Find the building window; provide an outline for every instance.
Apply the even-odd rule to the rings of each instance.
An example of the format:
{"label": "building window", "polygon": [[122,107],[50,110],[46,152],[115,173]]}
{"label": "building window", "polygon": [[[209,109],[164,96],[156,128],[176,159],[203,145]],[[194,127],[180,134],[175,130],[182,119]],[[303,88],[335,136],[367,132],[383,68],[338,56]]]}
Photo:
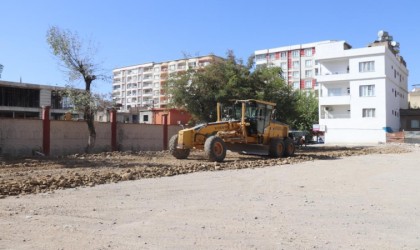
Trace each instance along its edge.
{"label": "building window", "polygon": [[[196,62],[189,62],[188,65],[189,68],[196,68]],[[257,55],[257,57],[258,57],[258,56]]]}
{"label": "building window", "polygon": [[287,53],[285,52],[281,52],[280,57],[281,55],[281,59],[286,59],[287,55]]}
{"label": "building window", "polygon": [[293,74],[294,79],[295,78],[299,78],[300,72],[298,71],[294,71]]}
{"label": "building window", "polygon": [[312,48],[308,48],[310,49],[305,49],[305,56],[312,56]]}
{"label": "building window", "polygon": [[411,120],[411,128],[418,128],[416,129],[420,128],[420,120]]}
{"label": "building window", "polygon": [[143,122],[148,122],[149,120],[149,116],[147,115],[143,115]]}
{"label": "building window", "polygon": [[299,50],[296,50],[292,51],[292,57],[294,58],[298,58],[300,53],[299,54]]}
{"label": "building window", "polygon": [[359,96],[362,97],[375,96],[375,85],[363,85],[359,86]]}
{"label": "building window", "polygon": [[307,78],[312,77],[312,70],[305,70],[305,77]]}
{"label": "building window", "polygon": [[300,89],[300,85],[299,82],[293,82],[293,88],[296,89]]}
{"label": "building window", "polygon": [[305,60],[305,67],[312,67],[312,60]]}
{"label": "building window", "polygon": [[368,61],[366,62],[359,62],[359,72],[373,72],[375,71],[374,62],[375,61]]}
{"label": "building window", "polygon": [[287,70],[287,63],[286,62],[282,62],[281,65],[282,70],[285,71]]}
{"label": "building window", "polygon": [[294,69],[298,69],[299,67],[299,61],[293,61],[293,67]]}
{"label": "building window", "polygon": [[373,108],[366,108],[368,109],[364,109],[363,108],[362,113],[363,118],[374,117],[375,117],[375,109]]}
{"label": "building window", "polygon": [[341,96],[341,88],[329,88],[328,91],[328,96]]}
{"label": "building window", "polygon": [[307,89],[311,89],[312,87],[312,81],[310,80],[306,80],[305,83],[305,88]]}
{"label": "building window", "polygon": [[262,54],[264,55],[256,55],[256,59],[257,61],[266,60],[266,55]]}
{"label": "building window", "polygon": [[174,71],[175,69],[175,65],[170,65],[169,68],[169,70]]}

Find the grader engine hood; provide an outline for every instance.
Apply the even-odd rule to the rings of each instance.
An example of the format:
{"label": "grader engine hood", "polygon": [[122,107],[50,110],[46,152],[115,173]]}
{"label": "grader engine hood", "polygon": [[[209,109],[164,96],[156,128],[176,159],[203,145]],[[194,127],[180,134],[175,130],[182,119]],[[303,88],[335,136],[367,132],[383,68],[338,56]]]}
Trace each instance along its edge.
{"label": "grader engine hood", "polygon": [[181,149],[185,149],[189,148],[189,149],[193,147],[194,129],[195,128],[192,128],[188,129],[184,129],[178,132],[178,144],[177,148]]}

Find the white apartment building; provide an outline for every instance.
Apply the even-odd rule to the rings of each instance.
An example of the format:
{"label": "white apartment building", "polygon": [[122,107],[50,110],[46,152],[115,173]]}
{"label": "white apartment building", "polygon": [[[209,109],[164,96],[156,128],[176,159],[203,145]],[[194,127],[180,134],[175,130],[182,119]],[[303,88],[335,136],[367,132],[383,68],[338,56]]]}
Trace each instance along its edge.
{"label": "white apartment building", "polygon": [[392,37],[385,32],[380,32],[378,40],[369,45],[369,47],[353,49],[344,40],[316,45],[317,52],[314,58],[317,62],[319,67],[319,72],[316,77],[319,85],[319,125],[325,132],[325,143],[386,143],[386,132],[400,131],[400,109],[408,109],[408,72],[405,61],[399,54],[398,43],[391,41]]}
{"label": "white apartment building", "polygon": [[188,70],[192,68],[203,67],[209,64],[215,59],[221,59],[221,58],[213,55],[204,56],[156,63],[152,62],[119,68],[113,70],[113,92],[112,90],[113,99],[116,103],[121,104],[120,112],[127,112],[134,108],[150,108],[154,107],[159,108],[164,108],[168,103],[168,96],[165,92],[165,86],[169,74]]}
{"label": "white apartment building", "polygon": [[316,75],[318,74],[319,68],[316,64],[314,58],[317,52],[316,48],[319,44],[330,43],[333,41],[327,40],[318,42],[280,47],[268,49],[258,50],[254,52],[256,66],[265,65],[281,67],[283,73],[283,77],[287,83],[295,89],[308,90],[316,89]]}

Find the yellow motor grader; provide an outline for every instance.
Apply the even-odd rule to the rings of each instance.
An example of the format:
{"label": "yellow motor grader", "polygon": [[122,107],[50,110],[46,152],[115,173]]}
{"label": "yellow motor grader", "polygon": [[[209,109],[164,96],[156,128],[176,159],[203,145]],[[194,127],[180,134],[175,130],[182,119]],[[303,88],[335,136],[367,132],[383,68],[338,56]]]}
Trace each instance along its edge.
{"label": "yellow motor grader", "polygon": [[268,155],[272,157],[292,156],[295,151],[295,146],[293,140],[289,136],[289,129],[288,125],[273,120],[275,109],[275,103],[251,99],[246,100],[238,100],[234,101],[232,106],[224,108],[221,107],[220,103],[217,104],[217,121],[211,123],[201,124],[194,127],[181,130],[169,140],[169,151],[176,159],[184,159],[188,157],[191,149],[204,149],[207,160],[220,162],[223,161],[226,155],[226,150],[248,154],[253,154]]}

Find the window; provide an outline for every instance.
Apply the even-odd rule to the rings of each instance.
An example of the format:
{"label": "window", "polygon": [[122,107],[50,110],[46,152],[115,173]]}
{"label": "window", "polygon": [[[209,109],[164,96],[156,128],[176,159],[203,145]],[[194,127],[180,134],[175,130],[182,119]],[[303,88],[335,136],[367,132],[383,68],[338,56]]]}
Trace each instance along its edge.
{"label": "window", "polygon": [[308,48],[310,49],[305,49],[305,56],[312,56],[312,48]]}
{"label": "window", "polygon": [[258,61],[265,60],[266,59],[266,55],[256,55],[256,60]]}
{"label": "window", "polygon": [[286,59],[287,55],[287,53],[285,52],[281,52],[280,56],[281,54],[281,59]]}
{"label": "window", "polygon": [[295,58],[299,57],[299,50],[296,50],[292,51],[292,57]]}
{"label": "window", "polygon": [[312,65],[312,60],[305,60],[305,67],[311,67]]}
{"label": "window", "polygon": [[293,82],[293,88],[296,89],[300,89],[300,83],[298,82]]}
{"label": "window", "polygon": [[196,66],[196,62],[189,62],[188,65],[189,68],[195,68]]}
{"label": "window", "polygon": [[359,86],[359,96],[362,97],[375,96],[375,85],[363,85]]}
{"label": "window", "polygon": [[312,77],[312,70],[305,70],[305,77],[307,78]]}
{"label": "window", "polygon": [[328,96],[341,96],[341,88],[331,88],[329,89],[328,90]]}
{"label": "window", "polygon": [[411,128],[420,128],[420,120],[411,120]]}
{"label": "window", "polygon": [[295,78],[299,78],[299,74],[300,72],[298,71],[294,71],[293,74],[294,79]]}
{"label": "window", "polygon": [[374,62],[375,61],[368,61],[366,62],[359,62],[359,72],[373,72],[375,71]]}
{"label": "window", "polygon": [[282,62],[281,65],[282,70],[285,71],[287,70],[287,63],[286,62]]}
{"label": "window", "polygon": [[160,68],[159,67],[155,67],[154,70],[154,72],[159,72],[160,70]]}
{"label": "window", "polygon": [[365,118],[371,117],[375,117],[375,109],[373,108],[365,108],[367,109],[363,109],[362,112],[362,116]]}
{"label": "window", "polygon": [[298,69],[299,67],[299,61],[293,61],[293,67],[294,69]]}
{"label": "window", "polygon": [[269,53],[269,59],[271,60],[275,60],[275,53],[271,53],[270,55]]}
{"label": "window", "polygon": [[312,87],[312,81],[310,80],[306,80],[305,83],[305,88],[307,89],[311,89]]}
{"label": "window", "polygon": [[148,122],[149,120],[149,116],[147,115],[143,115],[143,122]]}
{"label": "window", "polygon": [[173,71],[174,69],[175,71],[175,65],[170,65],[169,68],[169,70]]}

